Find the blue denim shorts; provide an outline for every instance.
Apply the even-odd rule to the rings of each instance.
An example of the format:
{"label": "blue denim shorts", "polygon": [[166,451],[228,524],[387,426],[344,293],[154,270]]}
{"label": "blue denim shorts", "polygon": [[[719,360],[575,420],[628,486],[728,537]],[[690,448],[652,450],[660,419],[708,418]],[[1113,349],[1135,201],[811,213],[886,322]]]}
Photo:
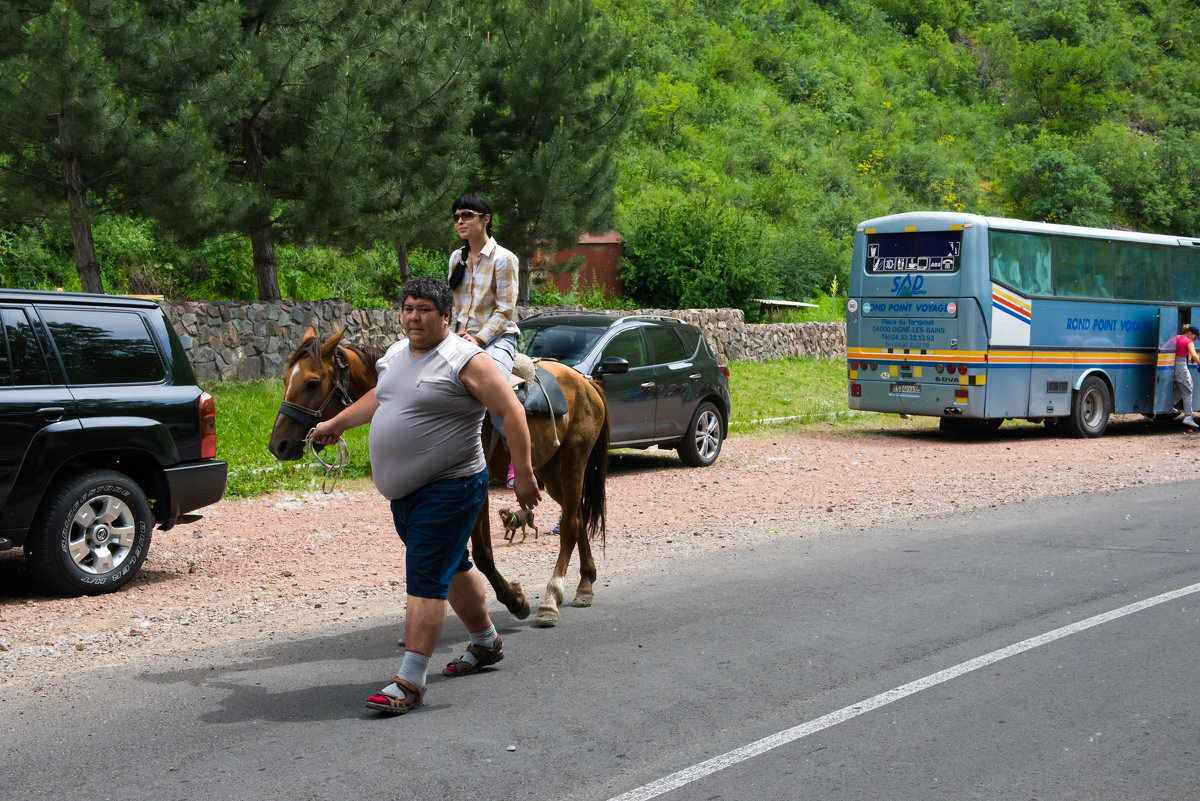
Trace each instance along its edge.
{"label": "blue denim shorts", "polygon": [[472,568],[467,547],[470,536],[486,496],[489,477],[486,469],[475,475],[432,482],[403,498],[390,501],[396,530],[406,547],[406,572],[407,594],[422,598],[447,599],[451,578]]}

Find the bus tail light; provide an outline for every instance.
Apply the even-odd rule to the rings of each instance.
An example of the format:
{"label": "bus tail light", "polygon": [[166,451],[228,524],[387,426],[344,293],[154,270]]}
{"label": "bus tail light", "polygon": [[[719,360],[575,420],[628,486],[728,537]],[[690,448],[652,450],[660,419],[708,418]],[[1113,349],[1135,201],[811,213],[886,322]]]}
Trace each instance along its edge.
{"label": "bus tail light", "polygon": [[942,363],[935,363],[935,369],[938,374],[945,372],[945,368]]}
{"label": "bus tail light", "polygon": [[959,374],[965,375],[968,369],[966,364],[959,364],[957,368]]}
{"label": "bus tail light", "polygon": [[217,453],[217,446],[215,412],[215,402],[212,396],[206,392],[202,392],[199,401],[199,411],[201,439],[200,444],[200,458],[215,458]]}
{"label": "bus tail light", "polygon": [[968,390],[964,389],[955,389],[955,402],[964,404],[968,402]]}
{"label": "bus tail light", "polygon": [[862,398],[862,391],[861,384],[856,382],[850,384],[850,397]]}

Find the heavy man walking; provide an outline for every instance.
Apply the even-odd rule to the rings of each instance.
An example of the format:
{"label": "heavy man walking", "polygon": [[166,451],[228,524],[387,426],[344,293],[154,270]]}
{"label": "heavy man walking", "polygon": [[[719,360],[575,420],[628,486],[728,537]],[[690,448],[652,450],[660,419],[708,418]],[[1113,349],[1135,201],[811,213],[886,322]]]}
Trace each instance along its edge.
{"label": "heavy man walking", "polygon": [[516,498],[523,508],[532,508],[541,500],[530,461],[530,441],[524,411],[492,358],[474,344],[450,333],[451,293],[446,283],[429,275],[409,280],[403,287],[402,323],[407,340],[394,344],[378,362],[378,386],[331,419],[316,426],[312,441],[330,445],[348,428],[371,422],[369,441],[373,479],[380,492],[389,499],[398,534],[406,546],[407,603],[404,660],[393,681],[366,701],[369,708],[400,715],[423,704],[428,665],[445,622],[447,602],[467,628],[471,644],[463,655],[442,672],[450,677],[466,675],[503,659],[503,647],[486,607],[484,579],[468,558],[467,542],[487,492],[488,476],[480,434],[485,409],[502,419],[514,467]]}

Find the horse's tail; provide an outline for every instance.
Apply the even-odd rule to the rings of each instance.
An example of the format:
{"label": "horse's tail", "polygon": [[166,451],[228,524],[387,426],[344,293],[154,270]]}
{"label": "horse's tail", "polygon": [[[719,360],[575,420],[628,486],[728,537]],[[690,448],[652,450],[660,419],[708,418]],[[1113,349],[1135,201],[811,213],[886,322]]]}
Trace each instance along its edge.
{"label": "horse's tail", "polygon": [[584,474],[581,502],[581,514],[587,535],[591,540],[599,530],[602,547],[605,543],[606,519],[606,485],[608,466],[608,449],[610,437],[608,405],[604,394],[594,382],[589,379],[600,403],[602,416],[598,437],[589,455]]}

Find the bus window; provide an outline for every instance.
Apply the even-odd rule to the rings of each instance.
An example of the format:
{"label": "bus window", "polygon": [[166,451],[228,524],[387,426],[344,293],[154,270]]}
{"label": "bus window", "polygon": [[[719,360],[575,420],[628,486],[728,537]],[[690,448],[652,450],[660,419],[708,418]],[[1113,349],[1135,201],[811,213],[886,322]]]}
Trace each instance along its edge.
{"label": "bus window", "polygon": [[1047,237],[998,231],[991,231],[989,242],[992,278],[1027,295],[1051,295],[1051,240]]}
{"label": "bus window", "polygon": [[1135,300],[1170,301],[1170,294],[1168,277],[1169,251],[1164,247],[1127,243],[1115,243],[1115,297]]}
{"label": "bus window", "polygon": [[1174,301],[1191,303],[1200,302],[1200,248],[1195,249],[1181,247],[1174,249],[1172,260],[1173,274],[1172,297]]}
{"label": "bus window", "polygon": [[872,233],[867,236],[866,272],[871,274],[888,273],[950,273],[958,271],[961,253],[962,230],[892,233]]}
{"label": "bus window", "polygon": [[1112,244],[1107,240],[1062,237],[1055,240],[1054,253],[1054,269],[1055,295],[1062,297],[1101,298],[1113,298]]}

